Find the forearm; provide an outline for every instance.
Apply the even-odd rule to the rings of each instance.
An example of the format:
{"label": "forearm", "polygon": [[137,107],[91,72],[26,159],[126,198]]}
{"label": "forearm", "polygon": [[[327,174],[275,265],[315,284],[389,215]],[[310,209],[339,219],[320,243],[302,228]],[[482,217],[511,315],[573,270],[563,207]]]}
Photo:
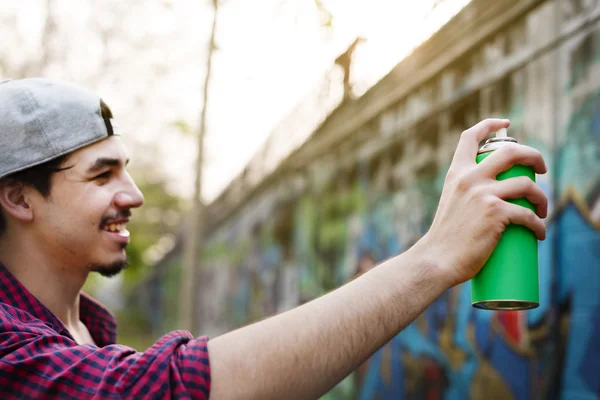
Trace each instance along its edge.
{"label": "forearm", "polygon": [[383,263],[361,277],[334,291],[298,308],[210,340],[208,345],[212,372],[211,399],[315,399],[330,389],[418,316],[424,309],[448,287],[436,260],[426,260],[427,250],[424,243],[418,243],[412,249]]}

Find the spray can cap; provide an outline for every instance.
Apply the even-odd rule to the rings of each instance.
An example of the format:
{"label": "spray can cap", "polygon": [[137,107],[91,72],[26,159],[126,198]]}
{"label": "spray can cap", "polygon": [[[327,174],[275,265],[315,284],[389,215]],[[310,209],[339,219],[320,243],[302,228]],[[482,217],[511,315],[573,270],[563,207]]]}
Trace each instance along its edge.
{"label": "spray can cap", "polygon": [[487,140],[483,146],[479,149],[478,154],[489,152],[493,151],[504,145],[508,143],[517,143],[517,139],[507,136],[507,128],[502,128],[496,132],[496,136],[491,138]]}

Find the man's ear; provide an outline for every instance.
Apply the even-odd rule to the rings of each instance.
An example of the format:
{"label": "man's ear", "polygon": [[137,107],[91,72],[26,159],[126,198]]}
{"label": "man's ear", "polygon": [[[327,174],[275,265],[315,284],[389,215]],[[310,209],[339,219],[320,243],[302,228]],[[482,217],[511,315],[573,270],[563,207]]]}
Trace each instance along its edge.
{"label": "man's ear", "polygon": [[0,181],[0,206],[3,208],[4,212],[14,218],[25,222],[33,220],[33,209],[27,195],[28,189],[22,184],[8,179],[6,180]]}

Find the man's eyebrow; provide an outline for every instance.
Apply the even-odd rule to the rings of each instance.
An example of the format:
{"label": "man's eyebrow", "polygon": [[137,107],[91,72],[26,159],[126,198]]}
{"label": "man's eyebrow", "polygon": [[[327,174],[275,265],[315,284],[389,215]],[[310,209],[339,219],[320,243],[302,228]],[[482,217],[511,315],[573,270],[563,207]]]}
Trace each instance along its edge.
{"label": "man's eyebrow", "polygon": [[[94,164],[87,169],[87,173],[91,174],[99,171],[107,167],[121,167],[122,163],[121,159],[101,157],[96,160]],[[125,164],[126,166],[129,162],[129,159],[126,159]]]}

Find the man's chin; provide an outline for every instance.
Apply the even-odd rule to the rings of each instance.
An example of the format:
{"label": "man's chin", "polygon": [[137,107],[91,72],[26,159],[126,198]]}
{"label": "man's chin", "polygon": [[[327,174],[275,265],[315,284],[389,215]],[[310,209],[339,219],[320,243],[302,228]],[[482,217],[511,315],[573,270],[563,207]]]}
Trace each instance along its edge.
{"label": "man's chin", "polygon": [[91,264],[88,269],[93,272],[97,272],[101,275],[105,277],[113,277],[120,273],[123,269],[127,268],[128,264],[126,259],[124,260],[119,260],[109,264]]}

